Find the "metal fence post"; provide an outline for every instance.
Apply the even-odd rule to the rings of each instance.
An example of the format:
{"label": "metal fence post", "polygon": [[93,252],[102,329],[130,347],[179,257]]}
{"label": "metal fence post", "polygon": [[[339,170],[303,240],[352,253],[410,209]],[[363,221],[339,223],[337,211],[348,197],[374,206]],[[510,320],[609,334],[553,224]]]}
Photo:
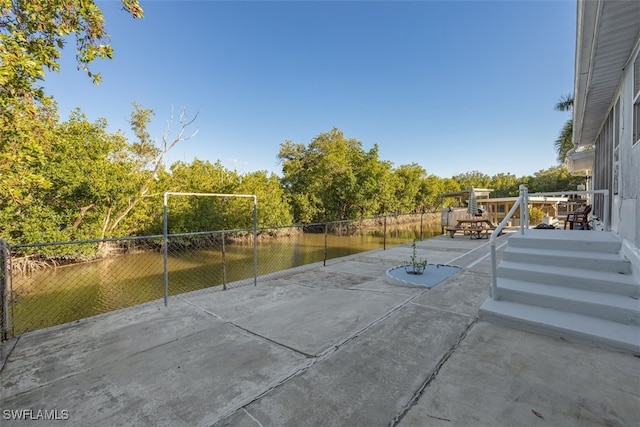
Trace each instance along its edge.
{"label": "metal fence post", "polygon": [[254,195],[253,198],[254,202],[253,213],[253,239],[254,243],[253,252],[253,262],[254,282],[254,286],[257,286],[258,265],[257,252],[257,228],[258,224],[257,213],[257,196]]}
{"label": "metal fence post", "polygon": [[323,266],[326,266],[327,256],[327,246],[328,228],[327,223],[325,223],[324,226],[324,247],[323,262]]}
{"label": "metal fence post", "polygon": [[164,194],[163,219],[163,258],[164,296],[164,305],[168,307],[168,218],[167,197],[167,193]]}
{"label": "metal fence post", "polygon": [[225,234],[223,230],[222,235],[222,264],[223,286],[223,290],[227,290],[226,282],[226,257],[225,238]]}
{"label": "metal fence post", "polygon": [[383,224],[383,250],[386,250],[386,243],[387,225],[387,217],[385,214]]}
{"label": "metal fence post", "polygon": [[9,308],[8,299],[9,295],[8,288],[8,280],[6,255],[7,253],[7,243],[5,239],[0,239],[0,300],[1,304],[0,311],[0,341],[4,341],[8,339],[8,314]]}

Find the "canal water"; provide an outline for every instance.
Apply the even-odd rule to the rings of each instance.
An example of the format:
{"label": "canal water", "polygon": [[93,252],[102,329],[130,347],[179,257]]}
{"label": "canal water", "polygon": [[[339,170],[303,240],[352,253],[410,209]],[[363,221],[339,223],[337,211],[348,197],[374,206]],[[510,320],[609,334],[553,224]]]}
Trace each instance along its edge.
{"label": "canal water", "polygon": [[[15,336],[28,331],[65,323],[107,312],[162,298],[164,287],[163,253],[159,251],[145,251],[114,256],[94,261],[41,270],[29,275],[14,275],[12,282],[13,290],[10,311]],[[386,230],[386,237],[382,230],[361,231],[348,235],[339,235],[319,233],[297,233],[259,241],[257,262],[258,276],[267,276],[272,273],[303,265],[366,251],[410,242],[420,238],[419,224],[406,224]],[[253,277],[253,242],[225,244],[224,251],[221,244],[201,249],[185,249],[170,251],[168,259],[169,291],[171,295],[217,286]],[[440,234],[440,223],[424,223],[421,238],[428,238]]]}

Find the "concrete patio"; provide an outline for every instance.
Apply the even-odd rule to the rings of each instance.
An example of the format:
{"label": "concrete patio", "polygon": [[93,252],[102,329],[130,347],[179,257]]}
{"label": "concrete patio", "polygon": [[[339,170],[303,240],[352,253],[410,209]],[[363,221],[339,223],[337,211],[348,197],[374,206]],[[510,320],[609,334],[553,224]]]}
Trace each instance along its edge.
{"label": "concrete patio", "polygon": [[[406,261],[412,253],[410,245],[372,251],[283,272],[276,278],[224,291],[200,291],[171,298],[167,308],[159,301],[28,334],[2,344],[1,425],[150,426],[515,426],[545,425],[566,426],[640,425],[640,358],[477,321],[477,311],[489,292],[490,265],[488,241],[442,236],[416,243],[419,253],[434,263],[459,265],[462,270],[432,289],[399,286],[385,281],[385,270]],[[48,421],[36,420],[39,409],[63,419]],[[509,235],[498,237],[498,246],[504,245]],[[29,420],[11,420],[20,414]]]}

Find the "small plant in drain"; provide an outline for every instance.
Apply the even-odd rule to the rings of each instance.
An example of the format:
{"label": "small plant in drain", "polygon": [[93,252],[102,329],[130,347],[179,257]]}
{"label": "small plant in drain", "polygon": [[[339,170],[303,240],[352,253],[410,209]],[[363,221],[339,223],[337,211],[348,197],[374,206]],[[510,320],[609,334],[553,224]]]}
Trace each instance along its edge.
{"label": "small plant in drain", "polygon": [[419,275],[423,274],[426,266],[427,266],[428,260],[426,259],[423,260],[422,258],[418,259],[416,252],[416,240],[414,239],[412,243],[412,254],[409,260],[409,263],[405,265],[405,271],[409,274]]}

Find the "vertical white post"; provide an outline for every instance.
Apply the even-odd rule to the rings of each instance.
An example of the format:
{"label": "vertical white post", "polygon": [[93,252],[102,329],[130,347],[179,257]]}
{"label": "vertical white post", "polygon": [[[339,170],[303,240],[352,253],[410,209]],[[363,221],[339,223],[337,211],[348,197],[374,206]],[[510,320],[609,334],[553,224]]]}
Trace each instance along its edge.
{"label": "vertical white post", "polygon": [[[610,201],[609,196],[609,190],[605,190],[603,194],[604,200],[604,214],[603,218],[604,222],[604,230],[609,232],[610,228],[609,205]],[[595,195],[591,198],[595,200]]]}
{"label": "vertical white post", "polygon": [[495,240],[492,240],[490,245],[492,265],[492,278],[490,292],[490,296],[493,300],[497,300],[497,270],[496,253]]}
{"label": "vertical white post", "polygon": [[525,203],[525,186],[521,184],[519,187],[519,196],[520,196],[519,200],[520,206],[519,205],[520,211],[520,230],[521,234],[524,234],[525,211],[527,209],[527,205]]}
{"label": "vertical white post", "polygon": [[529,202],[528,188],[526,186],[522,186],[524,187],[524,204],[525,222],[524,227],[522,230],[522,234],[524,234],[525,229],[528,230],[529,228],[529,212],[528,208]]}

